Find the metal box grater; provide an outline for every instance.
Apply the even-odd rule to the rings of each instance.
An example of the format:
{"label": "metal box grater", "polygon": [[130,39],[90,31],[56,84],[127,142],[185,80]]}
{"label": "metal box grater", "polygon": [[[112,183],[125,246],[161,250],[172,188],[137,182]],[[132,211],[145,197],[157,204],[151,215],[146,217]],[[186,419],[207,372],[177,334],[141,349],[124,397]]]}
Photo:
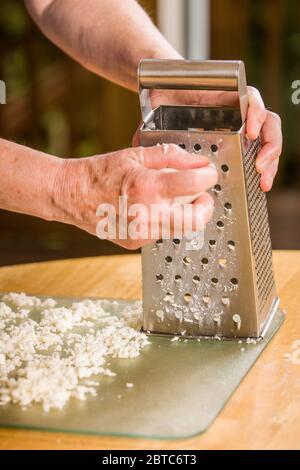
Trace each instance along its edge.
{"label": "metal box grater", "polygon": [[[260,178],[255,168],[255,161],[260,145],[259,140],[250,141],[245,132],[245,121],[248,107],[246,81],[244,64],[239,61],[198,61],[144,60],[140,62],[139,73],[140,96],[143,121],[140,131],[141,146],[150,146],[160,143],[177,143],[189,151],[208,156],[216,166],[219,174],[218,184],[210,190],[216,203],[213,218],[205,229],[203,247],[198,250],[188,251],[183,240],[159,240],[144,247],[142,251],[144,330],[152,333],[194,336],[216,336],[225,338],[244,337],[257,338],[265,334],[279,303],[275,290],[266,197],[259,187]],[[235,91],[239,103],[234,106],[160,106],[152,111],[149,89],[191,89]]]}

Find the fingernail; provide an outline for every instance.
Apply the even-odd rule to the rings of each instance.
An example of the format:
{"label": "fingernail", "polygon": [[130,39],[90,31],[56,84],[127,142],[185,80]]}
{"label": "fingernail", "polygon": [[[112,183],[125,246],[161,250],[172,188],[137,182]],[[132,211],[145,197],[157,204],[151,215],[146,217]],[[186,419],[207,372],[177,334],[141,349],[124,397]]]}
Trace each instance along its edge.
{"label": "fingernail", "polygon": [[216,167],[212,167],[211,165],[209,165],[202,167],[193,169],[193,171],[197,171],[198,172],[202,175],[205,173],[207,173],[207,175],[217,175],[217,172]]}
{"label": "fingernail", "polygon": [[270,177],[266,177],[266,178],[264,182],[264,186],[266,191],[269,191],[271,189],[273,182],[273,181]]}

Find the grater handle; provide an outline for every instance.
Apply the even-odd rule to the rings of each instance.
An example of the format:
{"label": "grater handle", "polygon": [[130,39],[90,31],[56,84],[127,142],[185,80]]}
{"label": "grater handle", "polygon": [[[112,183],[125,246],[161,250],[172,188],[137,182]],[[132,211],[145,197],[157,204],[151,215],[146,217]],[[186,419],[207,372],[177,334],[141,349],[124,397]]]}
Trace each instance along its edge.
{"label": "grater handle", "polygon": [[194,90],[210,90],[237,91],[239,96],[239,100],[242,122],[246,120],[248,105],[246,78],[244,63],[241,61],[212,61],[170,60],[144,59],[140,61],[138,74],[141,108],[144,122],[152,111],[149,89],[171,89]]}

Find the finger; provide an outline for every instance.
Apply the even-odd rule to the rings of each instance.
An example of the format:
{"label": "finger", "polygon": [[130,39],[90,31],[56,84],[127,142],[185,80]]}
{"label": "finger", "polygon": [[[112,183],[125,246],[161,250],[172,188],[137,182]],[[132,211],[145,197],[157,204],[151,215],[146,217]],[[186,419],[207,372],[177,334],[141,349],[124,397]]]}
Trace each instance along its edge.
{"label": "finger", "polygon": [[235,91],[202,91],[199,95],[198,104],[204,105],[217,106],[223,105],[224,106],[237,106],[239,102],[239,94]]}
{"label": "finger", "polygon": [[200,204],[204,206],[204,223],[207,224],[211,219],[214,209],[214,200],[212,196],[207,193],[204,193],[196,199],[192,204],[196,206]]}
{"label": "finger", "polygon": [[143,121],[141,121],[133,137],[132,141],[132,145],[133,147],[137,147],[140,146],[140,129]]}
{"label": "finger", "polygon": [[261,189],[265,192],[269,192],[272,187],[278,168],[279,162],[279,158],[275,159],[277,160],[273,160],[268,169],[262,174],[260,184]]}
{"label": "finger", "polygon": [[261,136],[263,145],[257,157],[256,164],[257,172],[262,173],[267,170],[272,161],[278,159],[281,153],[282,149],[282,140],[281,121],[278,115],[271,112],[267,112],[267,117],[265,122],[263,126]]}
{"label": "finger", "polygon": [[152,147],[143,148],[142,153],[141,163],[143,163],[145,167],[153,169],[173,168],[178,170],[185,169],[201,168],[208,165],[209,161],[207,157],[200,155],[190,153],[175,144],[163,144]]}
{"label": "finger", "polygon": [[181,238],[182,235],[190,235],[191,231],[194,232],[202,231],[207,223],[211,218],[214,208],[214,201],[212,197],[207,193],[203,193],[197,199],[194,203],[186,206],[174,205],[170,206],[171,210],[174,215],[171,219],[171,227],[173,231],[172,234],[173,236]]}
{"label": "finger", "polygon": [[267,115],[263,100],[258,90],[252,87],[248,87],[248,94],[249,106],[247,114],[247,118],[246,131],[249,138],[254,139],[258,137],[264,123]]}
{"label": "finger", "polygon": [[162,212],[164,216],[160,217],[158,222],[157,216],[151,217],[151,212],[148,221],[148,234],[151,239],[157,239],[162,238],[166,239],[175,237],[180,238],[193,232],[201,231],[210,219],[212,215],[214,207],[214,201],[212,197],[206,193],[203,193],[194,203],[184,207],[178,204],[164,204],[164,208]]}
{"label": "finger", "polygon": [[218,177],[216,169],[211,166],[204,166],[206,167],[189,170],[181,170],[174,172],[167,173],[162,171],[158,173],[157,178],[159,178],[158,182],[159,194],[162,198],[170,199],[180,196],[197,195],[208,189],[217,183]]}

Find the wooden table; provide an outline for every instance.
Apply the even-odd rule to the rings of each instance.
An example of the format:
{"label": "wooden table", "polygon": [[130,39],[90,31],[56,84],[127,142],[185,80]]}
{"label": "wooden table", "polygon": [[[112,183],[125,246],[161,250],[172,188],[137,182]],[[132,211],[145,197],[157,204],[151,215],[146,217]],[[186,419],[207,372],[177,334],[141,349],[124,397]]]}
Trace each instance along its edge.
{"label": "wooden table", "polygon": [[[0,429],[0,449],[168,449],[287,449],[300,448],[300,365],[282,356],[287,353],[293,353],[292,346],[293,341],[300,340],[300,315],[298,314],[300,302],[300,251],[279,251],[274,253],[274,260],[276,280],[283,308],[287,309],[288,315],[286,321],[207,432],[201,435],[181,441],[160,441],[126,438],[101,437],[19,430]],[[6,267],[0,268],[0,291],[23,291],[27,293],[69,296],[88,296],[115,297],[127,299],[138,298],[141,294],[141,280],[140,259],[138,255],[127,255],[48,262]]]}

